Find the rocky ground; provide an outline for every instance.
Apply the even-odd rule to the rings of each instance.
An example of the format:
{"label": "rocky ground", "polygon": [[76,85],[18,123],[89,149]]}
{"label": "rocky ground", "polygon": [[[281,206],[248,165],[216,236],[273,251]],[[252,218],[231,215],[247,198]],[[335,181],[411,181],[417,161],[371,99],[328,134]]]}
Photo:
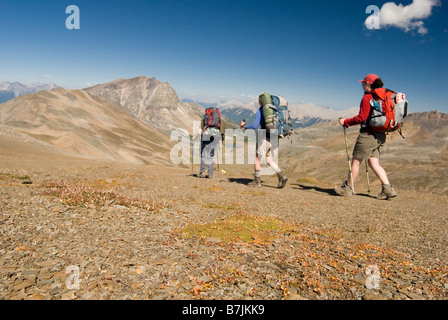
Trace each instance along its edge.
{"label": "rocky ground", "polygon": [[321,299],[356,300],[360,299],[425,300],[444,300],[448,298],[447,255],[447,196],[398,190],[399,197],[390,201],[378,201],[360,189],[356,197],[344,198],[335,195],[331,186],[312,179],[291,175],[286,187],[281,190],[276,189],[276,176],[264,177],[262,188],[252,188],[246,185],[251,179],[251,168],[225,167],[226,172],[215,172],[214,179],[200,179],[192,176],[190,168],[171,168],[77,161],[45,164],[4,162],[0,171],[0,299],[55,299],[133,299],[201,299],[238,300]]}

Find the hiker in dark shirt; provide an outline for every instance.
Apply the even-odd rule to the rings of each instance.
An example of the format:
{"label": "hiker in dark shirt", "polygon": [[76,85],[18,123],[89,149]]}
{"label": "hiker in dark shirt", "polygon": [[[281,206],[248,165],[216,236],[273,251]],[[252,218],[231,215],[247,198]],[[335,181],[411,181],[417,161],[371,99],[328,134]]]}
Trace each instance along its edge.
{"label": "hiker in dark shirt", "polygon": [[208,127],[204,125],[204,118],[201,122],[201,127],[198,133],[201,137],[200,158],[201,160],[199,177],[204,178],[213,179],[213,159],[215,154],[215,150],[219,147],[219,143],[223,140],[225,129],[225,123],[221,118],[220,123],[220,128],[212,127]]}
{"label": "hiker in dark shirt", "polygon": [[[370,74],[361,80],[364,94],[360,104],[360,110],[358,115],[349,119],[340,118],[339,121],[342,126],[348,127],[360,124],[361,126],[360,131],[353,152],[351,167],[352,180],[355,181],[360,169],[360,164],[366,159],[369,165],[382,184],[382,192],[375,198],[384,200],[398,196],[394,189],[390,184],[389,180],[385,171],[379,162],[379,158],[382,148],[386,141],[386,134],[382,132],[374,132],[368,127],[368,122],[371,111],[372,91],[377,88],[383,88],[383,81],[375,74]],[[353,196],[353,190],[352,183],[349,172],[347,180],[340,186],[335,187],[335,191],[342,196]]]}
{"label": "hiker in dark shirt", "polygon": [[256,130],[259,126],[263,129],[265,129],[266,133],[264,140],[258,142],[259,136],[257,133],[257,148],[254,167],[254,180],[248,184],[250,186],[261,187],[261,179],[260,175],[261,171],[261,167],[260,158],[261,160],[264,154],[266,157],[267,163],[277,174],[279,183],[278,184],[278,188],[283,188],[286,184],[288,179],[282,172],[278,165],[273,159],[271,155],[271,150],[270,135],[269,130],[266,130],[266,128],[262,110],[262,104],[260,96],[259,101],[260,107],[257,111],[255,115],[255,121],[250,125],[246,126],[245,122],[241,120],[240,127],[247,129],[252,129]]}

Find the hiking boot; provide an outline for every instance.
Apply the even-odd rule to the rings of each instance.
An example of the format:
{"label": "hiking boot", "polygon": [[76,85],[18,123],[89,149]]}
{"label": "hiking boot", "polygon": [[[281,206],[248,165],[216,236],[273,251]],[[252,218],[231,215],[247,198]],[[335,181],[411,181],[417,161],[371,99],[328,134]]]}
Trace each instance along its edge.
{"label": "hiking boot", "polygon": [[261,184],[261,178],[259,177],[254,177],[254,180],[252,182],[248,183],[248,186],[255,187],[259,187],[263,186]]}
{"label": "hiking boot", "polygon": [[393,198],[397,196],[397,194],[394,189],[391,185],[382,185],[382,189],[381,193],[376,196],[375,198],[381,200],[387,200]]}
{"label": "hiking boot", "polygon": [[203,172],[199,174],[199,178],[207,178],[207,177],[204,172]]}
{"label": "hiking boot", "polygon": [[343,186],[336,186],[334,189],[335,191],[338,195],[346,197],[353,196],[353,191],[352,187],[347,184],[347,181],[346,181],[341,185]]}
{"label": "hiking boot", "polygon": [[278,172],[280,173],[277,173],[278,177],[279,185],[278,183],[278,188],[283,188],[286,184],[288,179],[282,172]]}

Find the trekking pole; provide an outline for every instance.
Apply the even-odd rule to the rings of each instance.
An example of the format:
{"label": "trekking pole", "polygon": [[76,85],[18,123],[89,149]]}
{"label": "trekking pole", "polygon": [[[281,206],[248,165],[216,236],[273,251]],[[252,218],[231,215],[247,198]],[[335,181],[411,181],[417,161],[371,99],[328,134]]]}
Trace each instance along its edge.
{"label": "trekking pole", "polygon": [[348,161],[349,172],[351,180],[352,187],[352,191],[354,195],[355,193],[354,184],[352,172],[350,158],[348,144],[346,132],[346,127],[347,126],[343,125],[344,136],[345,140],[346,149]]}
{"label": "trekking pole", "polygon": [[192,139],[191,142],[192,140],[191,146],[192,150],[191,163],[191,176],[193,176],[193,170],[194,154],[194,137],[190,138]]}
{"label": "trekking pole", "polygon": [[[195,176],[194,171],[194,157],[195,141],[198,137],[198,135],[194,135],[196,136],[192,136],[192,140],[191,153],[191,176]],[[199,151],[199,156],[201,155]]]}
{"label": "trekking pole", "polygon": [[367,160],[365,161],[366,167],[366,176],[367,180],[368,192],[370,195],[370,186],[369,175],[368,162]]}
{"label": "trekking pole", "polygon": [[219,146],[220,148],[219,144],[219,140],[217,144],[216,143],[217,147],[217,150],[216,148],[217,152],[217,163],[218,171],[218,175],[220,175],[220,171],[219,164],[220,160],[219,155]]}

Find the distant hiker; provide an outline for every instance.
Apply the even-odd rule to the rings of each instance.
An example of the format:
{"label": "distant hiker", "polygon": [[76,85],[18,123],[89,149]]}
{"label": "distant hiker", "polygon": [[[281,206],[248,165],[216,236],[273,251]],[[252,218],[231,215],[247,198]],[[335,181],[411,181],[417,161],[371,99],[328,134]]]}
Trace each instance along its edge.
{"label": "distant hiker", "polygon": [[[207,108],[203,118],[201,122],[201,127],[198,133],[201,135],[201,161],[199,177],[202,178],[207,178],[211,179],[213,176],[213,159],[215,154],[215,150],[219,147],[219,142],[223,141],[225,129],[225,124],[222,120],[220,110],[217,108]],[[207,168],[207,176],[205,173]]]}
{"label": "distant hiker", "polygon": [[278,184],[278,188],[283,188],[286,184],[288,179],[282,172],[277,163],[275,163],[271,155],[271,148],[272,146],[270,142],[271,137],[270,134],[270,130],[266,130],[266,123],[263,114],[263,106],[268,102],[265,97],[269,94],[263,93],[259,97],[259,101],[260,107],[257,111],[255,115],[255,120],[251,125],[247,126],[243,119],[240,124],[241,127],[247,129],[252,129],[256,130],[259,126],[266,131],[266,134],[263,141],[259,141],[259,136],[257,133],[257,146],[254,169],[254,180],[247,185],[261,188],[261,165],[260,161],[265,154],[267,160],[267,164],[277,173],[279,183]]}
{"label": "distant hiker", "polygon": [[351,172],[352,176],[350,178],[350,171],[346,181],[340,186],[335,186],[335,191],[342,196],[353,196],[353,188],[352,183],[356,178],[359,172],[360,166],[363,160],[367,160],[370,167],[382,183],[382,192],[376,196],[377,199],[386,200],[398,196],[390,183],[385,170],[379,165],[379,158],[382,148],[386,141],[386,134],[383,132],[374,132],[369,125],[369,119],[371,114],[371,110],[374,100],[373,94],[375,89],[382,88],[383,84],[382,80],[375,74],[370,74],[361,80],[364,94],[360,104],[360,110],[358,115],[349,119],[340,118],[339,121],[342,126],[348,127],[360,124],[361,128],[353,151],[351,165]]}

